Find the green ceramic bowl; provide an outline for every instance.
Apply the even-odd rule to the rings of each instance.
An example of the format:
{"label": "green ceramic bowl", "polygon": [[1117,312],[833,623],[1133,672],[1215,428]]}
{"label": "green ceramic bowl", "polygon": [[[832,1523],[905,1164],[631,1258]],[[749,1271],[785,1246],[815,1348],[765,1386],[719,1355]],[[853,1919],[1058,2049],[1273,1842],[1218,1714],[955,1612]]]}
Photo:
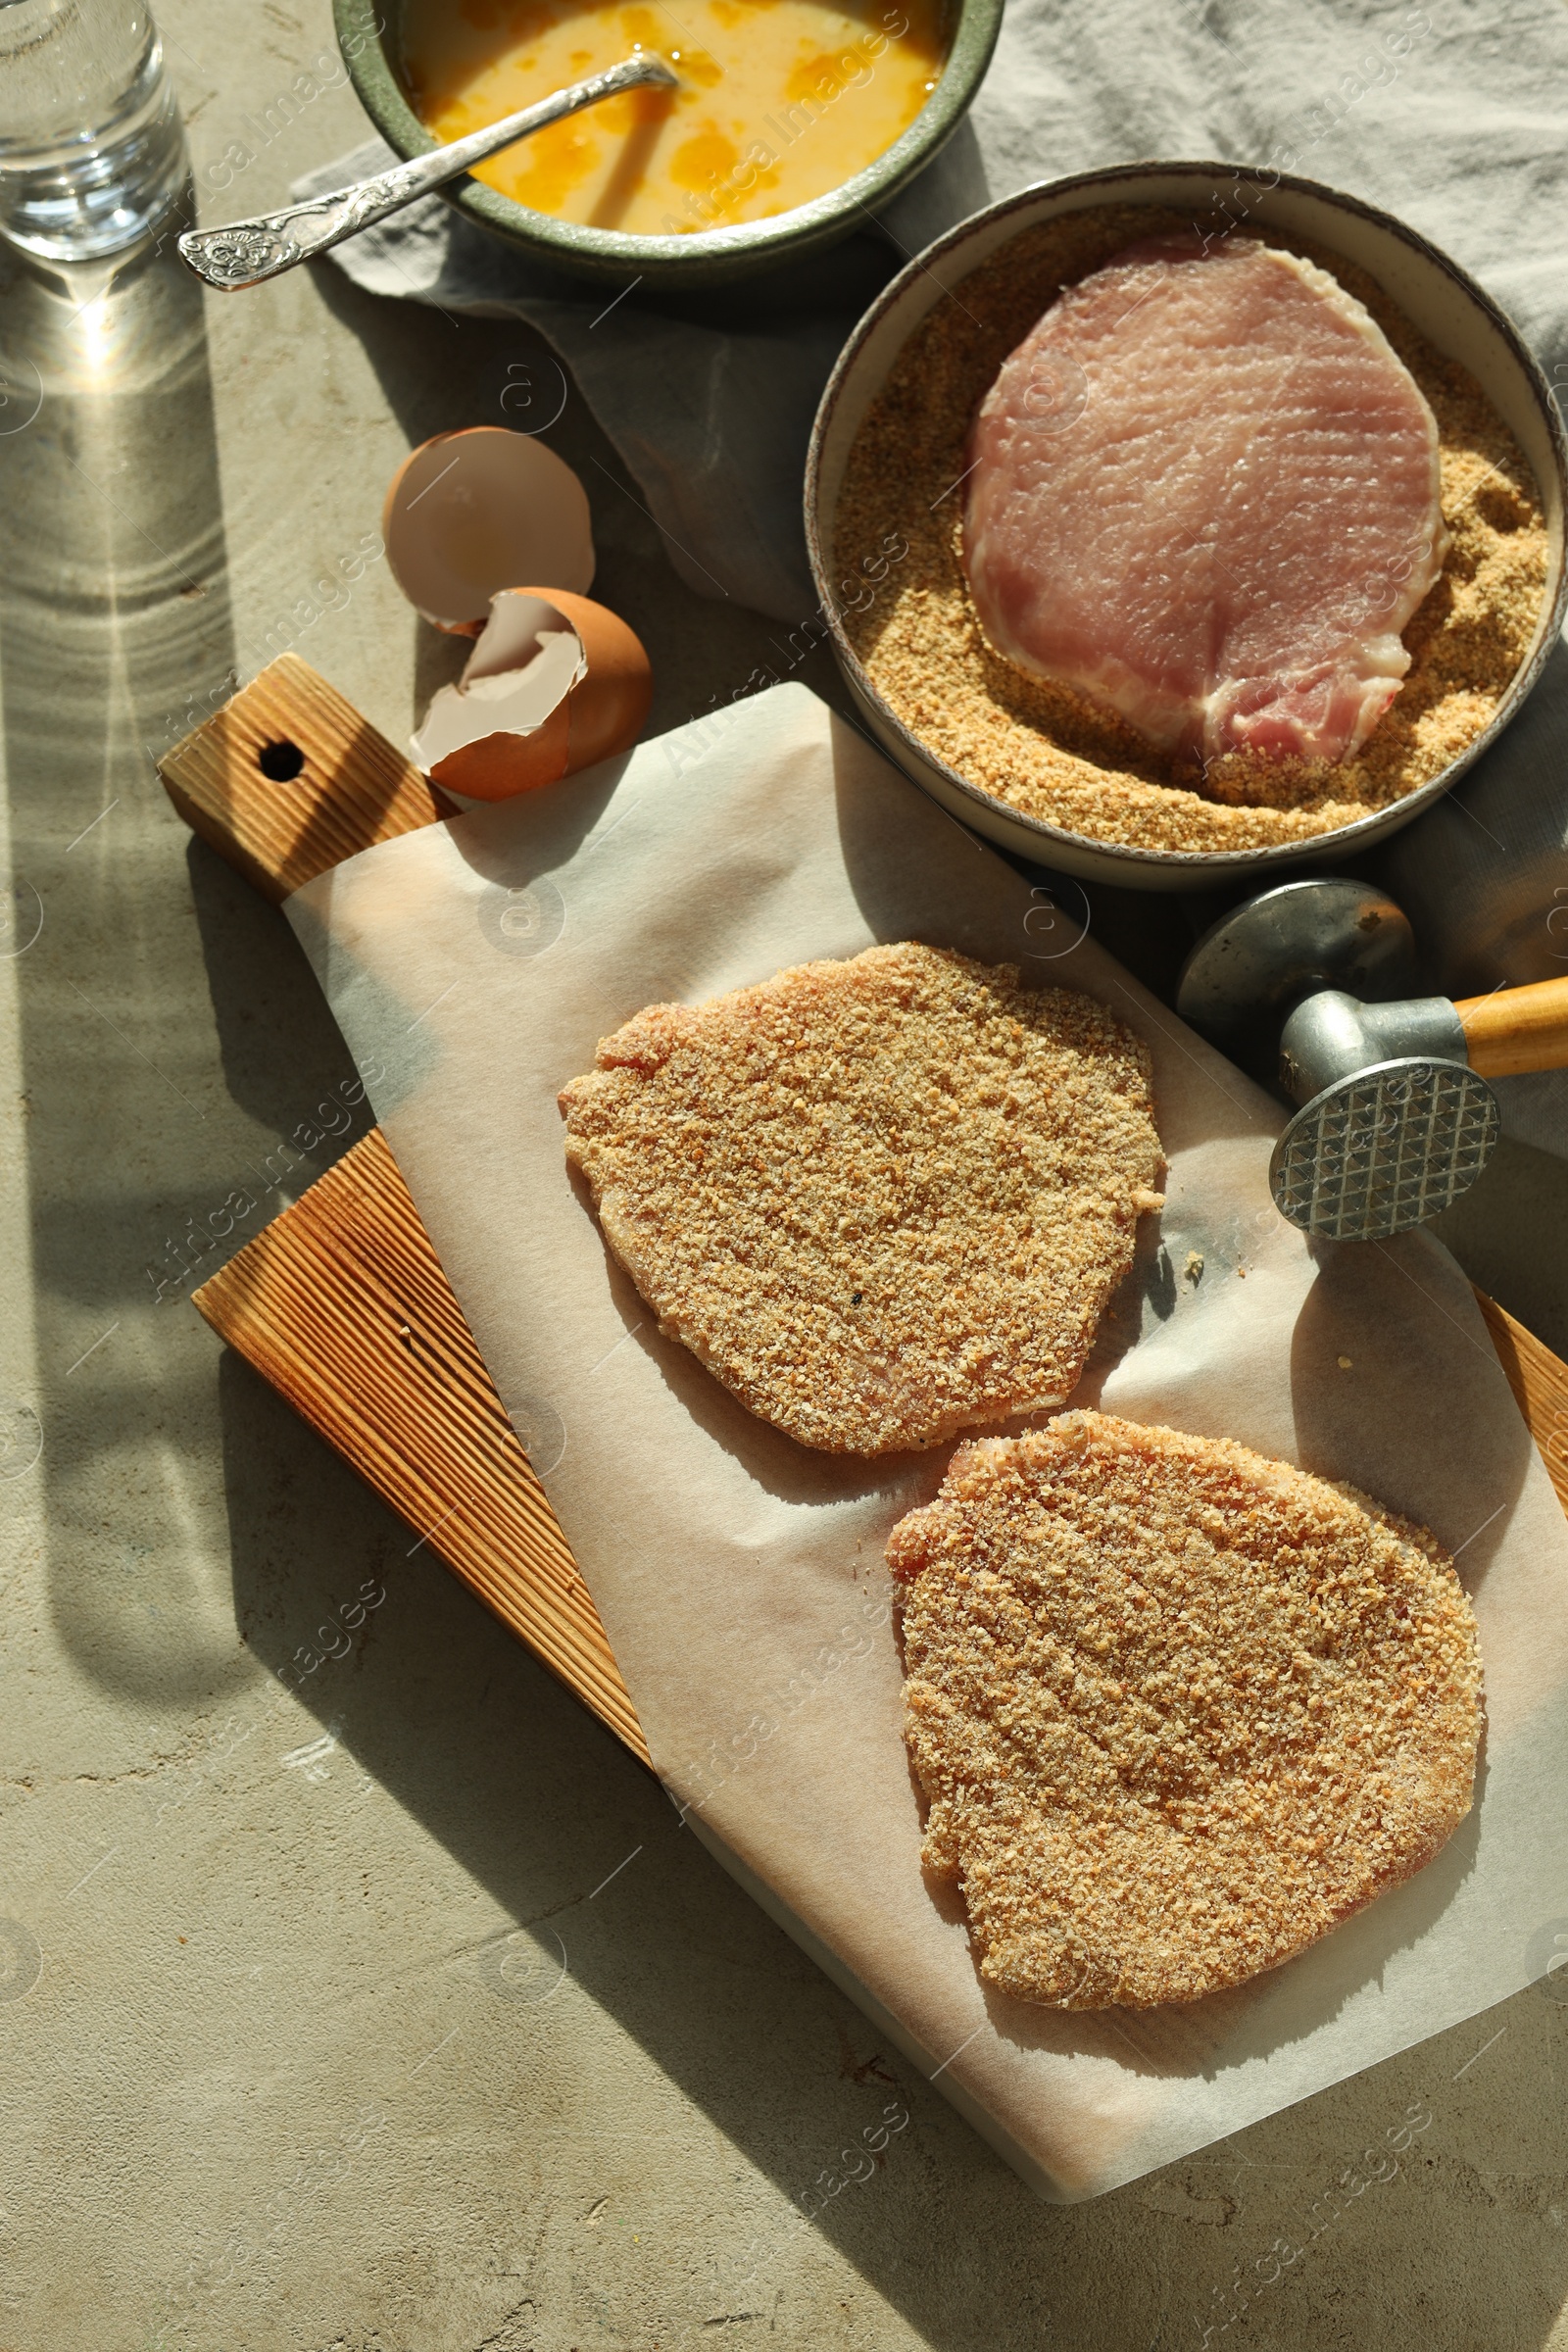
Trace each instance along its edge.
{"label": "green ceramic bowl", "polygon": [[[954,29],[946,66],[936,89],[914,122],[888,150],[835,191],[773,219],[678,237],[630,236],[572,223],[525,208],[466,174],[442,191],[462,213],[538,258],[571,272],[603,278],[643,277],[650,288],[710,285],[755,273],[828,247],[865,224],[865,210],[885,203],[932,160],[962,119],[987,69],[1000,29],[1004,0],[949,0]],[[397,75],[401,0],[333,0],[337,35],[356,91],[383,139],[404,160],[429,151],[438,144],[416,117]]]}

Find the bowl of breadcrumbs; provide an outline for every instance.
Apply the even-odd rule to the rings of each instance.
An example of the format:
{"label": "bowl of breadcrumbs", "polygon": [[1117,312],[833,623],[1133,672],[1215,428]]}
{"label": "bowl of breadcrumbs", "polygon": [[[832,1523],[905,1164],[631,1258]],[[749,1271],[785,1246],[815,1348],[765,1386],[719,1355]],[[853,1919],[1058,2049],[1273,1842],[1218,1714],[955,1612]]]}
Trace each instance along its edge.
{"label": "bowl of breadcrumbs", "polygon": [[[1027,859],[1088,879],[1146,889],[1200,889],[1359,854],[1411,819],[1456,781],[1511,719],[1540,674],[1568,610],[1564,550],[1568,443],[1550,387],[1512,323],[1471,278],[1402,222],[1310,180],[1195,162],[1130,166],[1029,189],[973,217],[919,256],[887,288],[850,339],[823,396],[808,465],[806,528],[816,586],[843,670],[870,728],[893,759],[958,817]],[[1141,240],[1190,233],[1255,238],[1316,264],[1365,308],[1421,390],[1437,422],[1446,551],[1440,574],[1400,634],[1410,663],[1396,698],[1359,748],[1336,760],[1291,757],[1224,760],[1196,778],[1112,710],[1005,658],[983,631],[963,564],[964,489],[976,412],[1007,358],[1060,294]]]}

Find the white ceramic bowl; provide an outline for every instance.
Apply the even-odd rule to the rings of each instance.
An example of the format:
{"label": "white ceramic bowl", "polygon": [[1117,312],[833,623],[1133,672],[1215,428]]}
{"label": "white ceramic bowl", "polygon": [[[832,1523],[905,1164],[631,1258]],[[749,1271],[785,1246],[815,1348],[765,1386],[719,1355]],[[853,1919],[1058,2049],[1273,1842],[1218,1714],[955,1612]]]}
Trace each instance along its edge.
{"label": "white ceramic bowl", "polygon": [[[919,255],[891,282],[851,336],[823,394],[809,449],[805,518],[813,576],[843,670],[869,728],[894,760],[959,818],[1034,862],[1089,880],[1148,890],[1214,889],[1354,857],[1406,824],[1447,789],[1495,739],[1527,696],[1562,627],[1568,600],[1564,538],[1568,492],[1568,440],[1547,381],[1509,319],[1478,285],[1435,247],[1393,217],[1312,181],[1210,163],[1134,164],[1032,187],[972,217]],[[1369,272],[1429,343],[1471,372],[1517,440],[1535,474],[1550,536],[1546,591],[1535,640],[1491,724],[1437,776],[1396,803],[1330,833],[1268,848],[1210,853],[1152,851],[1088,838],[1025,813],[964,778],[909,731],[874,688],[853,651],[839,616],[833,554],[836,508],[855,435],[909,336],[942,299],[1001,247],[1036,224],[1107,203],[1178,207],[1200,222],[1231,220],[1316,242]]]}

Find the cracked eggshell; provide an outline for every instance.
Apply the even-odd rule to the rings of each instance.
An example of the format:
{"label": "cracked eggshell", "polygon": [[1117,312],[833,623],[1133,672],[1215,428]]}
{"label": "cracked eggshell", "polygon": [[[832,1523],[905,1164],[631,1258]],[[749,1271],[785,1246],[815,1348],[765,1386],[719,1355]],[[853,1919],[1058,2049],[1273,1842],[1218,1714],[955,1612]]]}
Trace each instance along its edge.
{"label": "cracked eggshell", "polygon": [[415,759],[431,780],[465,799],[498,801],[550,783],[633,746],[651,707],[653,682],[646,651],[627,624],[602,605],[565,591],[506,589],[491,599],[490,614],[458,684],[440,688],[411,745]]}
{"label": "cracked eggshell", "polygon": [[596,565],[587,494],[572,468],[535,438],[502,427],[476,427],[436,436],[410,454],[391,481],[383,511],[383,535],[389,565],[402,591],[423,617],[445,632],[477,636],[484,627],[491,597],[521,579],[537,579],[547,587],[583,595],[592,583]]}

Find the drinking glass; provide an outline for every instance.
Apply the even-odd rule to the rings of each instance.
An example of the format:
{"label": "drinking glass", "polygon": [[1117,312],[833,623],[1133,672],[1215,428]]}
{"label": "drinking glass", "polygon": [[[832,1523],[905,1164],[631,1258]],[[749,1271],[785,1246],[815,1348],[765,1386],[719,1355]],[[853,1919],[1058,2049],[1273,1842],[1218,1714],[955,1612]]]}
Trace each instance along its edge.
{"label": "drinking glass", "polygon": [[156,27],[142,0],[0,0],[0,235],[30,252],[64,262],[114,253],[145,235],[179,193],[187,172],[184,132]]}

